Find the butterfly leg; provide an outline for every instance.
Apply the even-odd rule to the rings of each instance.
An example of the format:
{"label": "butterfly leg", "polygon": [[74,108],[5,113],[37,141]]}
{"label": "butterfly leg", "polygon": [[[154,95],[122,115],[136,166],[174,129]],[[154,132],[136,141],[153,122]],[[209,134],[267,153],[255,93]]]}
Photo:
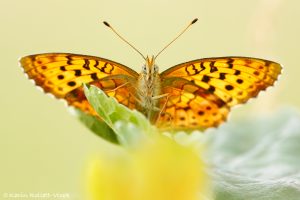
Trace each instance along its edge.
{"label": "butterfly leg", "polygon": [[167,93],[165,94],[164,94],[152,97],[153,100],[155,100],[163,98],[168,96],[170,94]]}
{"label": "butterfly leg", "polygon": [[113,89],[107,90],[105,91],[108,92],[114,92],[119,89],[125,86],[131,82],[127,82],[125,83],[120,85]]}
{"label": "butterfly leg", "polygon": [[161,108],[157,108],[159,112],[158,116],[155,122],[155,124],[157,124],[160,118],[163,113],[163,112],[165,109],[170,96],[170,94],[168,93],[163,94],[158,96],[153,97],[153,99],[157,99],[166,98],[166,100],[162,108],[160,109]]}

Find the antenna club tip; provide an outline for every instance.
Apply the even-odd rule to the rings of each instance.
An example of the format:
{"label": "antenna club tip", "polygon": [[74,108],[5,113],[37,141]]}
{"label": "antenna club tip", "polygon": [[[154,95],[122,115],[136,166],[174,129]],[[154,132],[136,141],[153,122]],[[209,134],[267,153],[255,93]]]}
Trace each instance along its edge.
{"label": "antenna club tip", "polygon": [[196,18],[190,23],[192,24],[196,23],[198,20],[198,18]]}
{"label": "antenna club tip", "polygon": [[103,21],[103,24],[107,26],[107,27],[111,27],[109,23],[105,21]]}

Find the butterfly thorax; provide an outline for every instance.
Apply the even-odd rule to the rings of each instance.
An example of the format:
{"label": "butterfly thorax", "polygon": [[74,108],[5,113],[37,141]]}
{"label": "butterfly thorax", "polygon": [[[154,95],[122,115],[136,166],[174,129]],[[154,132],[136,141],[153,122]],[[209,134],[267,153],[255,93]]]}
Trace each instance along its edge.
{"label": "butterfly thorax", "polygon": [[145,65],[142,67],[142,71],[139,75],[137,89],[137,94],[139,102],[138,103],[138,109],[147,116],[149,120],[154,120],[155,116],[155,114],[158,110],[157,106],[158,102],[157,95],[158,97],[161,93],[161,82],[160,77],[158,71],[158,67],[155,63],[154,56],[150,57],[152,58],[147,57]]}

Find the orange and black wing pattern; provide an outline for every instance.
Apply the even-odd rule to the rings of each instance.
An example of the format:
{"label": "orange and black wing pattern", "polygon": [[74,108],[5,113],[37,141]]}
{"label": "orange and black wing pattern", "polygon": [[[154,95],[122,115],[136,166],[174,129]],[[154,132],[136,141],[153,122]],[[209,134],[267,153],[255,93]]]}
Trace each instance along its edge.
{"label": "orange and black wing pattern", "polygon": [[97,57],[84,55],[63,53],[48,53],[42,54],[32,55],[21,58],[20,63],[28,77],[34,80],[36,85],[41,87],[46,93],[50,93],[58,98],[65,99],[69,105],[73,106],[85,112],[95,115],[96,113],[89,104],[83,92],[83,83],[88,84],[95,85],[104,91],[110,96],[114,97],[121,103],[133,109],[135,104],[132,94],[132,89],[130,85],[125,83],[130,82],[134,82],[137,80],[138,74],[133,70],[121,64],[105,59]]}
{"label": "orange and black wing pattern", "polygon": [[[206,58],[192,61],[177,65],[161,73],[162,85],[163,93],[167,93],[169,97],[161,101],[160,107],[164,109],[165,117],[160,117],[159,123],[164,124],[167,120],[175,128],[205,128],[217,126],[226,120],[230,107],[247,102],[251,98],[257,96],[259,92],[273,85],[281,73],[282,68],[280,64],[270,61],[261,59],[244,57],[220,57],[218,58]],[[170,120],[169,116],[174,119]]]}

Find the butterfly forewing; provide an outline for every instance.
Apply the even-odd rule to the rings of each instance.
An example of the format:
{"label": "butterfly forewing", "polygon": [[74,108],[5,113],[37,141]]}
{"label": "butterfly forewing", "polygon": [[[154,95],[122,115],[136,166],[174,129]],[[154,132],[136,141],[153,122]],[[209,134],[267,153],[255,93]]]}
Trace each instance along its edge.
{"label": "butterfly forewing", "polygon": [[36,85],[42,87],[45,92],[52,93],[55,97],[66,99],[69,104],[91,114],[96,114],[89,104],[84,95],[82,84],[87,83],[95,85],[106,92],[110,96],[116,97],[117,100],[127,106],[133,108],[132,97],[130,97],[131,91],[130,84],[126,85],[125,82],[129,82],[133,83],[137,80],[138,74],[129,68],[121,64],[105,59],[98,57],[74,54],[60,53],[49,53],[45,54],[40,54],[23,57],[20,61],[25,72],[29,77],[35,81]]}
{"label": "butterfly forewing", "polygon": [[[187,128],[205,128],[217,126],[226,120],[228,114],[231,106],[245,102],[249,99],[256,96],[261,91],[274,84],[281,72],[281,68],[280,64],[271,61],[254,58],[242,57],[221,57],[219,58],[206,58],[192,61],[177,65],[165,71],[161,74],[162,83],[164,92],[170,95],[169,99],[160,101],[160,107],[165,109],[163,111],[173,117],[172,123],[174,128],[186,129]],[[171,121],[167,116],[163,115],[159,120],[161,125],[165,121]]]}
{"label": "butterfly forewing", "polygon": [[222,57],[218,58],[208,58],[196,60],[181,64],[173,67],[163,72],[161,75],[162,80],[171,77],[180,77],[190,81],[204,89],[214,94],[224,101],[227,105],[232,106],[237,104],[246,102],[249,98],[257,96],[260,91],[265,89],[269,86],[273,85],[281,71],[281,66],[277,63],[270,61],[255,58],[239,57]]}

